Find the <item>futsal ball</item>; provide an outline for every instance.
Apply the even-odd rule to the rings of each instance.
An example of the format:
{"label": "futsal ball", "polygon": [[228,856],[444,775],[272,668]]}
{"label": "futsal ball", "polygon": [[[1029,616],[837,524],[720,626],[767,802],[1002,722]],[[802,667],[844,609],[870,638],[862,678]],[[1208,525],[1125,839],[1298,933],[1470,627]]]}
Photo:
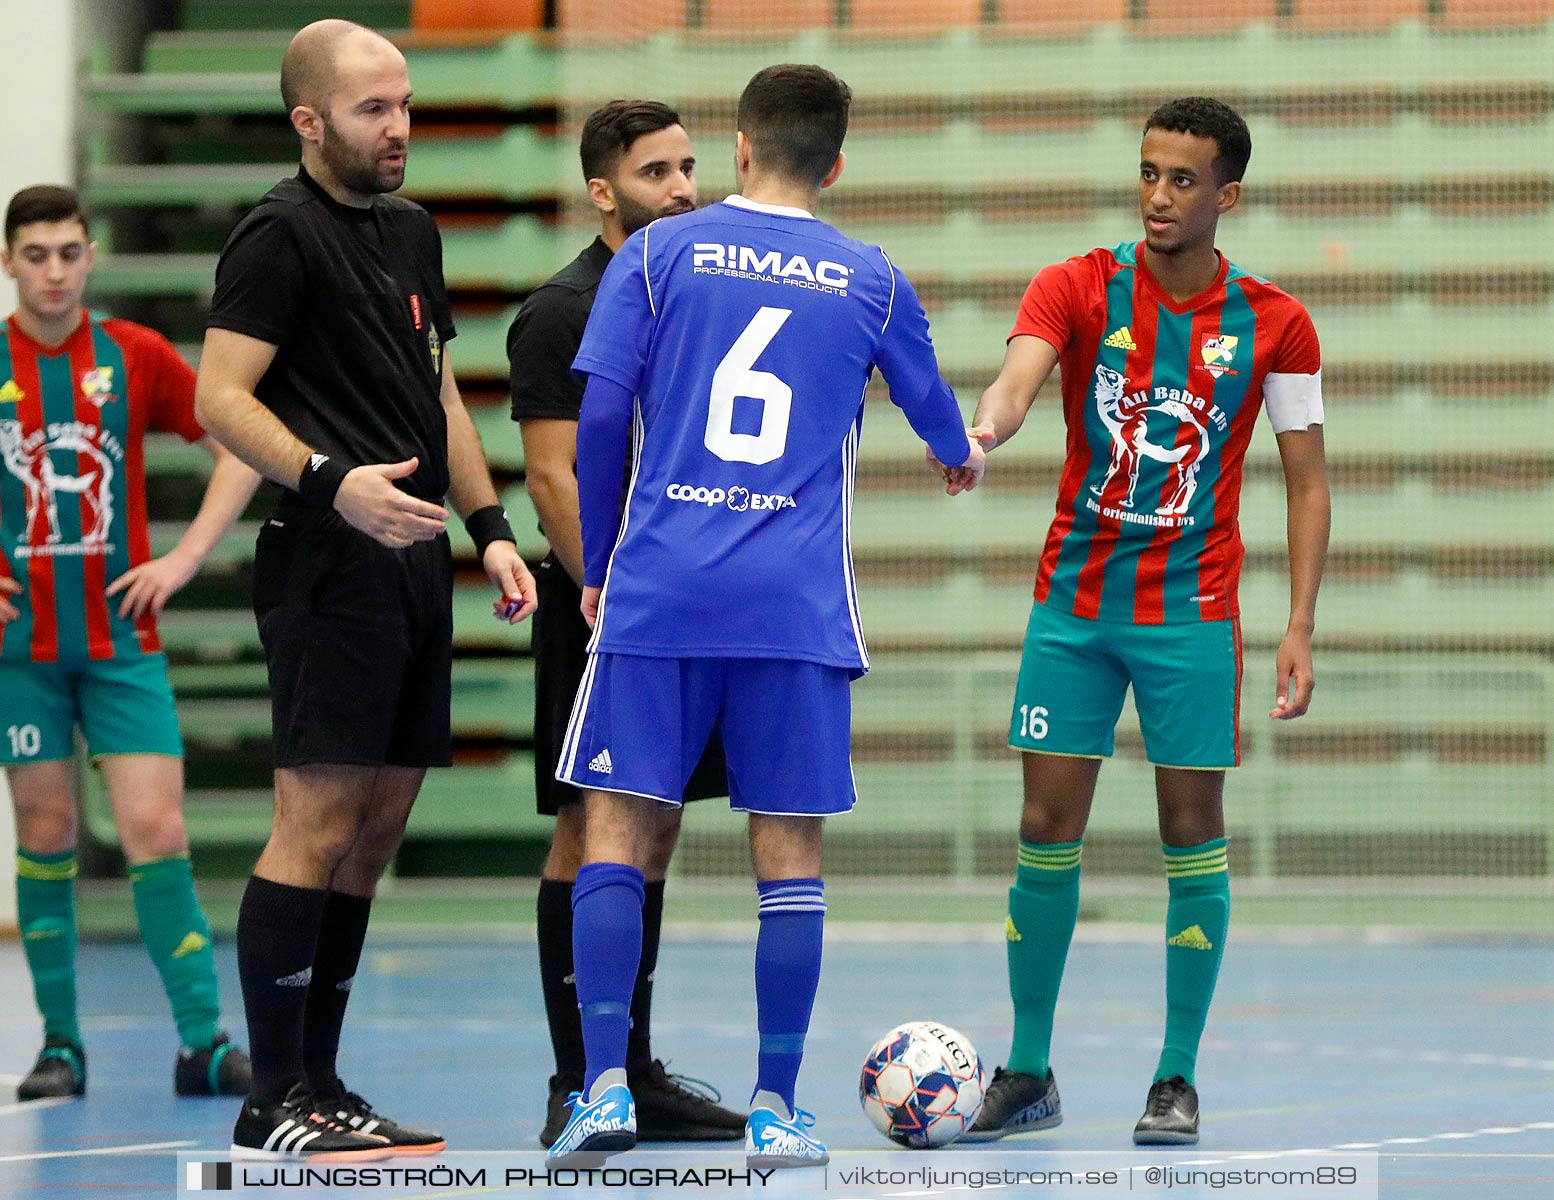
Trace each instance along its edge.
{"label": "futsal ball", "polygon": [[949,1026],[932,1020],[905,1023],[891,1030],[871,1048],[864,1064],[860,1082],[860,1102],[871,1122],[889,1139],[908,1148],[925,1149],[948,1145],[970,1128],[979,1113],[984,1097],[984,1071],[971,1041]]}

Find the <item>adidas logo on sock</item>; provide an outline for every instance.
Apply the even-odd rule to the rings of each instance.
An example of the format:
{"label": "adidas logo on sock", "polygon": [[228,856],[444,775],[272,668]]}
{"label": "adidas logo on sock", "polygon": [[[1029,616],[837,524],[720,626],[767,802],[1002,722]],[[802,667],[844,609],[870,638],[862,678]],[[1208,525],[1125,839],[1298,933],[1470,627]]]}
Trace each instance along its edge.
{"label": "adidas logo on sock", "polygon": [[612,773],[612,762],[608,749],[604,749],[588,763],[588,769],[596,773],[608,775]]}
{"label": "adidas logo on sock", "polygon": [[171,958],[178,959],[196,953],[203,949],[209,944],[207,939],[195,931],[190,931],[182,940],[178,946],[173,952]]}
{"label": "adidas logo on sock", "polygon": [[282,987],[306,987],[310,984],[313,970],[311,965],[298,972],[275,979],[276,985]]}
{"label": "adidas logo on sock", "polygon": [[1167,939],[1167,945],[1191,949],[1207,951],[1213,949],[1213,944],[1209,941],[1201,927],[1197,925],[1192,925],[1176,935]]}
{"label": "adidas logo on sock", "polygon": [[1023,939],[1013,920],[1012,916],[1006,916],[1005,934],[1007,941],[1012,943],[1022,941]]}

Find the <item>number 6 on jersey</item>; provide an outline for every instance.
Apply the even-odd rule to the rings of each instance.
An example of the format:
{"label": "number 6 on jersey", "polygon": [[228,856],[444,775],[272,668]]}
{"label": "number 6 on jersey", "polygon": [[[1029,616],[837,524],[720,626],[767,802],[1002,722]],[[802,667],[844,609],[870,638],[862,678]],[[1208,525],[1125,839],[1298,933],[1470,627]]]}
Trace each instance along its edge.
{"label": "number 6 on jersey", "polygon": [[[764,464],[781,457],[785,450],[791,411],[792,389],[772,372],[754,370],[754,364],[793,313],[791,309],[762,307],[747,325],[714,371],[704,442],[707,449],[724,461]],[[733,432],[736,398],[743,396],[763,401],[759,432],[755,434]]]}

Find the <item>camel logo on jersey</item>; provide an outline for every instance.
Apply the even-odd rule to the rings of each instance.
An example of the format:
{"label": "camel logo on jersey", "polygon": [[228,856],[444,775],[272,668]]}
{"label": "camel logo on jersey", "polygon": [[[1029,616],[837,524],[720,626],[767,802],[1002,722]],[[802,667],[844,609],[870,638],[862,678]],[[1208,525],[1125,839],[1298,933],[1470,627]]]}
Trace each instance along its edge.
{"label": "camel logo on jersey", "polygon": [[[1089,489],[1095,499],[1087,499],[1087,508],[1121,522],[1171,528],[1192,526],[1194,519],[1188,513],[1197,488],[1200,466],[1211,450],[1210,428],[1223,433],[1228,427],[1228,416],[1213,403],[1183,390],[1163,386],[1129,392],[1127,378],[1106,366],[1096,366],[1094,393],[1098,415],[1111,436],[1110,462],[1102,481]],[[1167,464],[1171,469],[1171,492],[1152,512],[1136,512],[1140,469],[1146,461]],[[1128,482],[1122,500],[1103,508],[1099,501],[1122,475]]]}
{"label": "camel logo on jersey", "polygon": [[1202,362],[1201,368],[1207,371],[1216,379],[1227,374],[1235,375],[1239,373],[1230,367],[1240,339],[1233,335],[1216,334],[1205,337],[1200,350]]}
{"label": "camel logo on jersey", "polygon": [[99,366],[83,373],[80,382],[81,390],[84,397],[100,409],[106,404],[119,399],[114,391],[114,368],[110,366]]}
{"label": "camel logo on jersey", "polygon": [[[114,517],[112,484],[116,465],[124,460],[123,448],[114,435],[82,422],[54,422],[25,436],[19,420],[0,420],[0,453],[6,469],[24,485],[25,517],[21,537],[11,553],[17,558],[104,554],[114,549],[107,541]],[[58,498],[61,493],[79,496],[83,504],[81,541],[65,543],[60,523]],[[62,470],[56,454],[70,465]]]}

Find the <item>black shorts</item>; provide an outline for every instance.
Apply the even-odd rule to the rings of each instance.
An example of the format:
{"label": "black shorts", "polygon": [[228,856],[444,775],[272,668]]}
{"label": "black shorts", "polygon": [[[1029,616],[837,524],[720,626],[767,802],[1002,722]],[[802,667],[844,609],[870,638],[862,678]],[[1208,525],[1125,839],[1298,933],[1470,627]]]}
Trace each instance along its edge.
{"label": "black shorts", "polygon": [[447,535],[400,550],[385,547],[348,525],[336,512],[285,505],[260,528],[254,562],[254,608],[267,660],[272,700],[275,766],[292,767],[314,764],[391,765],[409,767],[449,766],[451,759],[452,568]]}
{"label": "black shorts", "polygon": [[[533,618],[532,640],[535,658],[535,712],[534,743],[537,810],[544,815],[556,815],[561,807],[581,800],[581,790],[553,778],[577,693],[588,659],[586,646],[591,634],[580,612],[581,592],[552,553],[543,560],[536,571],[539,606]],[[683,797],[687,801],[728,796],[727,771],[720,733],[715,729],[686,786]]]}

